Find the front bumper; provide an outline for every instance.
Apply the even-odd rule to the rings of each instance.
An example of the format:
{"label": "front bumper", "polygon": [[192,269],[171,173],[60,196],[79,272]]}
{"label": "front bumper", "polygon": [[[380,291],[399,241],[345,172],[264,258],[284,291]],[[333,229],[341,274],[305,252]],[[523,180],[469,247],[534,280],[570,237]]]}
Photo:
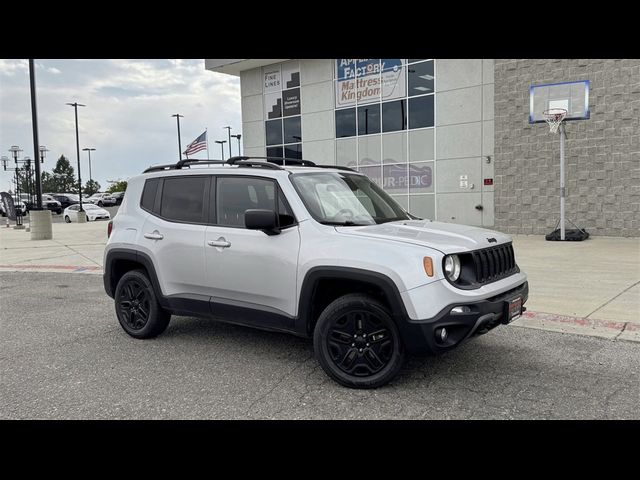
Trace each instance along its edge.
{"label": "front bumper", "polygon": [[[400,328],[406,348],[412,355],[420,355],[444,352],[456,347],[473,336],[485,333],[499,325],[507,322],[507,306],[509,301],[519,297],[522,301],[522,313],[526,310],[524,305],[528,298],[528,282],[526,281],[517,287],[490,298],[474,302],[455,303],[444,308],[433,318],[422,320],[408,320],[401,322]],[[451,314],[452,308],[462,305],[469,307],[472,311],[468,313]],[[448,334],[446,340],[442,341],[436,339],[436,333],[442,327],[446,328]]]}

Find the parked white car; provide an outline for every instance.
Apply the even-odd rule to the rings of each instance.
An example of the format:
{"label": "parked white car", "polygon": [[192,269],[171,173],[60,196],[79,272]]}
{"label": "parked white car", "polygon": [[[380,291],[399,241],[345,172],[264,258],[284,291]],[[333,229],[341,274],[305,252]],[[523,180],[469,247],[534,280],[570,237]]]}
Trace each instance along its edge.
{"label": "parked white car", "polygon": [[111,195],[112,194],[99,192],[83,200],[83,202],[91,203],[96,205],[100,207],[105,206],[112,206],[116,204],[116,198]]}
{"label": "parked white car", "polygon": [[[93,221],[101,219],[110,219],[110,213],[106,210],[95,205],[91,204],[83,204],[83,209],[85,212],[87,221]],[[64,210],[64,219],[66,223],[77,222],[78,220],[77,216],[79,209],[79,204],[75,204],[68,207]]]}

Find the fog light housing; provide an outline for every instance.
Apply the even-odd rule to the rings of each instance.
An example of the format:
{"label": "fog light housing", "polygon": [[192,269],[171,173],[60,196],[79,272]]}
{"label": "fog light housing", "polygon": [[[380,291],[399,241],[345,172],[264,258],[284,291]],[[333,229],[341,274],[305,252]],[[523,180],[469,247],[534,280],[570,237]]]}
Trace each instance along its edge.
{"label": "fog light housing", "polygon": [[447,340],[448,336],[448,332],[447,332],[446,328],[443,327],[441,328],[436,329],[435,334],[436,339],[439,343],[443,343]]}
{"label": "fog light housing", "polygon": [[469,313],[472,311],[470,307],[466,306],[457,306],[453,308],[452,308],[450,312],[452,315]]}

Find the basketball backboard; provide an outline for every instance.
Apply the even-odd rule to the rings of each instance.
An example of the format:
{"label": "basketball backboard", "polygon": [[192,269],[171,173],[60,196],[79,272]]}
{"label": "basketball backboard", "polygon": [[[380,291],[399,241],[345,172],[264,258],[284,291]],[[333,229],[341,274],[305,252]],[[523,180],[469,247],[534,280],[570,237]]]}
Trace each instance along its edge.
{"label": "basketball backboard", "polygon": [[565,82],[553,84],[530,85],[530,106],[529,123],[544,123],[546,122],[543,112],[550,109],[559,108],[567,110],[567,114],[563,121],[574,120],[582,120],[590,118],[589,105],[589,80],[582,80],[584,81]]}

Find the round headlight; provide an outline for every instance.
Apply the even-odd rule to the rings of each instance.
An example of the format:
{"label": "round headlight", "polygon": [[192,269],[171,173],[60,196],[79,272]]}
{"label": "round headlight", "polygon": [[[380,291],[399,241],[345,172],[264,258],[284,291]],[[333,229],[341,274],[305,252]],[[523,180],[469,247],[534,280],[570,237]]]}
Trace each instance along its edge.
{"label": "round headlight", "polygon": [[445,258],[444,269],[447,277],[450,281],[455,282],[459,277],[461,268],[460,267],[460,261],[458,255],[450,255]]}

